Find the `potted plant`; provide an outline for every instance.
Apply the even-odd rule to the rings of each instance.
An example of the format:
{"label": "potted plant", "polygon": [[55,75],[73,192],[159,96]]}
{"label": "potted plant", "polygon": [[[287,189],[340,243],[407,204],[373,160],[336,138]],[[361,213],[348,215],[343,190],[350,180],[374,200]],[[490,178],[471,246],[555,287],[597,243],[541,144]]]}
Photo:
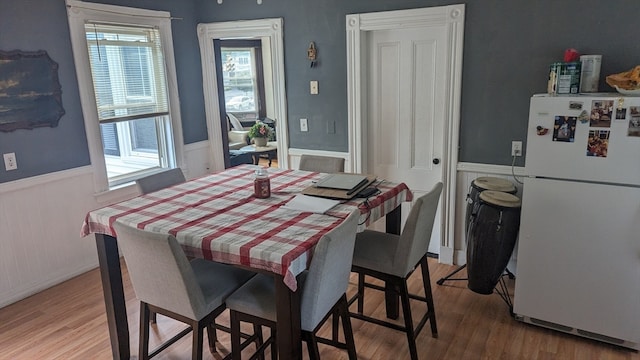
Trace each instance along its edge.
{"label": "potted plant", "polygon": [[250,129],[248,135],[254,142],[255,146],[266,146],[269,139],[273,133],[273,129],[269,126],[260,121],[256,121],[256,122]]}

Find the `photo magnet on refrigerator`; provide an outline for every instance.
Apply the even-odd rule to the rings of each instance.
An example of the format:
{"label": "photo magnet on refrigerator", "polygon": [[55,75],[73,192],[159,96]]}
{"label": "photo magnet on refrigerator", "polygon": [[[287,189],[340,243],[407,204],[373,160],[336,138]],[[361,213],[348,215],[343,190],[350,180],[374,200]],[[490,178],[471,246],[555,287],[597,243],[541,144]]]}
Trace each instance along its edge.
{"label": "photo magnet on refrigerator", "polygon": [[577,118],[569,116],[555,116],[554,130],[553,135],[553,141],[568,142],[574,142],[576,125]]}

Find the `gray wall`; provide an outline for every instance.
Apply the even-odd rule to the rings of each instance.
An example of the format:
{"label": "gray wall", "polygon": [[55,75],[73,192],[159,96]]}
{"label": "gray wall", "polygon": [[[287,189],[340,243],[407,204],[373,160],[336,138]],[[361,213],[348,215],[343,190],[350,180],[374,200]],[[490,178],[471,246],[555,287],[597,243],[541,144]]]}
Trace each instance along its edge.
{"label": "gray wall", "polygon": [[0,5],[0,50],[6,51],[17,50],[29,51],[46,50],[53,61],[57,62],[59,66],[58,74],[62,90],[62,104],[66,113],[60,120],[56,128],[43,127],[32,130],[18,130],[8,133],[0,132],[0,154],[15,152],[19,170],[5,172],[4,163],[0,157],[0,183],[17,179],[90,164],[90,162],[82,114],[79,104],[79,96],[70,42],[64,1],[29,0],[21,1],[1,0]]}
{"label": "gray wall", "polygon": [[[638,7],[636,0],[538,0],[477,0],[466,5],[460,145],[460,161],[510,165],[510,144],[513,139],[525,140],[529,99],[532,94],[545,91],[549,63],[561,60],[564,48],[573,47],[584,53],[603,54],[600,91],[612,91],[604,82],[604,75],[628,69],[640,63],[640,43],[633,41]],[[285,71],[287,91],[290,141],[290,147],[339,151],[347,151],[345,14],[454,4],[459,1],[423,0],[266,0],[257,6],[254,0],[225,0],[221,6],[214,0],[95,0],[105,3],[169,11],[181,19],[172,22],[185,142],[191,143],[207,139],[196,24],[202,22],[279,17],[284,18],[285,54]],[[0,183],[51,172],[88,165],[89,161],[65,9],[64,0],[0,0],[0,50],[47,50],[52,59],[58,63],[65,113],[57,127],[0,133],[0,153],[16,152],[19,170],[7,172],[0,165]],[[320,66],[311,69],[305,56],[309,41],[316,41]],[[309,80],[319,80],[320,95],[309,95]],[[297,118],[309,118],[309,133],[300,133]],[[336,135],[327,134],[327,122],[335,121]]]}

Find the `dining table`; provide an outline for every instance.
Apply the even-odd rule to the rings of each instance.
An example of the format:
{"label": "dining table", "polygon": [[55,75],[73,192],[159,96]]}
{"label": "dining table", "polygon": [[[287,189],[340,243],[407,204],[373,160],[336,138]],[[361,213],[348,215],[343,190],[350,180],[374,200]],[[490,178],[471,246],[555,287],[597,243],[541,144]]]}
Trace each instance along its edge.
{"label": "dining table", "polygon": [[[413,194],[405,183],[396,183],[378,179],[373,185],[381,192],[367,198],[344,199],[324,213],[288,209],[285,205],[297,195],[327,175],[322,173],[269,167],[271,193],[269,198],[254,197],[254,179],[256,170],[262,167],[254,165],[239,165],[154,192],[139,196],[88,212],[82,225],[81,232],[82,237],[94,234],[96,243],[113,359],[130,359],[130,343],[120,258],[113,223],[120,222],[148,231],[174,235],[187,256],[209,260],[241,267],[273,276],[276,292],[276,324],[278,359],[301,359],[300,303],[297,276],[308,268],[315,246],[321,237],[357,210],[360,214],[358,231],[362,231],[376,220],[386,216],[386,232],[400,234],[401,204],[412,200]],[[387,317],[398,318],[398,304],[392,291],[387,291]]]}

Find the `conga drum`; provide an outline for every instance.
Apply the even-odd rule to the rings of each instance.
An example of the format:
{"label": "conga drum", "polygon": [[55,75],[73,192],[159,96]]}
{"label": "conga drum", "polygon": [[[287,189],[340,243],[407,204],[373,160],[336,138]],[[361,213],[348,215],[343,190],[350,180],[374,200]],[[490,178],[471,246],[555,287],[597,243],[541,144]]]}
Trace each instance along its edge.
{"label": "conga drum", "polygon": [[480,193],[487,190],[505,192],[511,194],[516,194],[517,190],[516,186],[510,181],[502,178],[490,177],[479,177],[471,182],[469,194],[467,194],[466,220],[465,225],[465,234],[468,238],[468,229],[473,217],[475,217],[480,204],[479,199]]}
{"label": "conga drum", "polygon": [[468,233],[467,258],[468,288],[476,293],[485,294],[491,294],[507,266],[515,245],[520,223],[521,200],[516,196],[505,192],[487,190],[480,193],[479,198],[479,204],[476,216],[472,218]]}

